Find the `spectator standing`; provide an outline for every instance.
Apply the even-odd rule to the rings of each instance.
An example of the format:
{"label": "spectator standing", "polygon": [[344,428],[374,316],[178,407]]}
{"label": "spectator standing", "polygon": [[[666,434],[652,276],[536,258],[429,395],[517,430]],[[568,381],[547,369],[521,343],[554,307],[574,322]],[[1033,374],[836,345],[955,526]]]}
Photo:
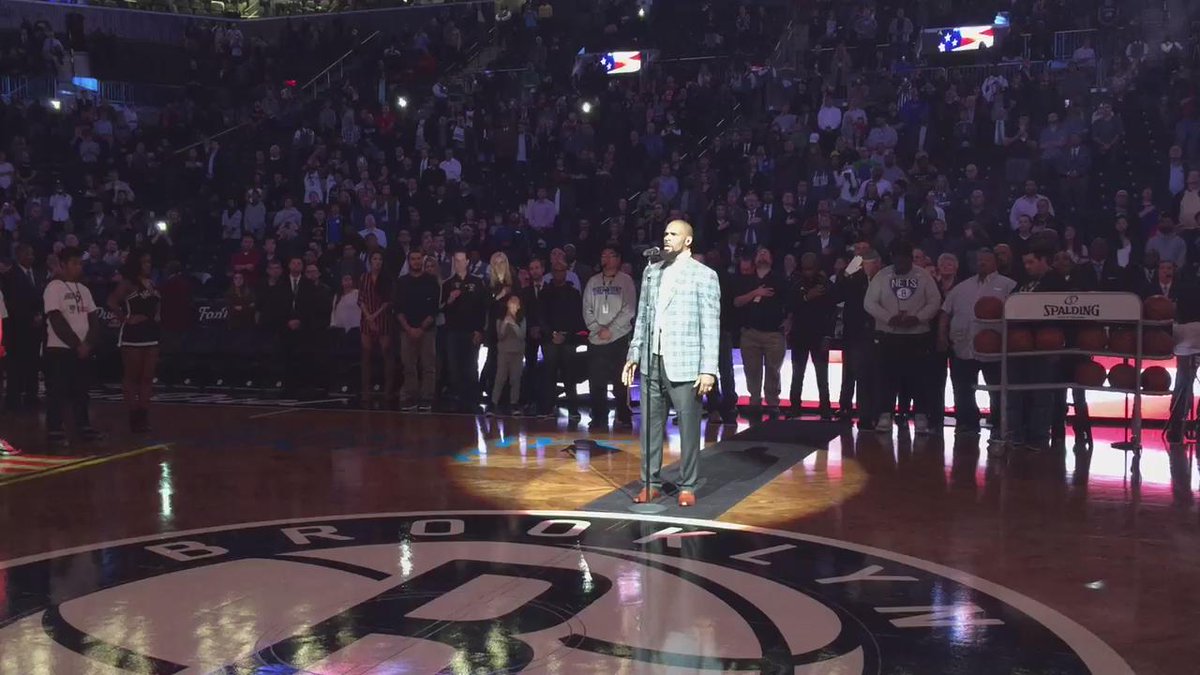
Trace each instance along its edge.
{"label": "spectator standing", "polygon": [[371,397],[375,355],[379,354],[383,360],[384,383],[381,399],[387,400],[394,395],[395,366],[392,333],[391,305],[393,294],[393,278],[384,272],[383,252],[377,251],[372,253],[368,261],[369,267],[360,280],[357,298],[360,311],[360,328],[362,355],[360,380],[361,384],[359,397],[362,405],[367,405]]}
{"label": "spectator standing", "polygon": [[44,293],[44,310],[48,325],[46,349],[47,400],[46,423],[48,442],[51,446],[63,447],[68,444],[63,422],[63,407],[70,404],[75,426],[84,442],[102,439],[102,434],[91,426],[89,414],[90,359],[101,331],[96,305],[89,290],[81,282],[83,267],[79,249],[66,248],[58,256],[62,264],[61,273],[46,286]]}
{"label": "spectator standing", "polygon": [[791,351],[792,377],[789,396],[791,404],[789,415],[797,418],[802,414],[803,389],[807,363],[811,355],[816,377],[819,399],[819,414],[824,420],[832,417],[828,373],[829,351],[836,311],[828,280],[819,267],[817,253],[809,252],[802,256],[797,270],[788,280],[788,305],[787,334]]}
{"label": "spectator standing", "polygon": [[1192,170],[1188,172],[1184,189],[1175,196],[1175,207],[1174,211],[1177,215],[1180,227],[1189,227],[1198,222],[1196,218],[1200,213],[1200,170]]}
{"label": "spectator standing", "polygon": [[567,281],[567,267],[565,261],[558,261],[552,265],[550,282],[541,292],[542,312],[542,342],[544,377],[540,404],[542,412],[555,412],[557,395],[557,384],[560,380],[564,385],[569,420],[579,419],[577,399],[577,376],[574,362],[576,348],[580,342],[580,336],[586,329],[583,318],[582,294]]}
{"label": "spectator standing", "polygon": [[8,272],[4,286],[9,317],[5,320],[4,331],[5,348],[8,354],[6,408],[11,411],[34,407],[37,403],[38,389],[38,375],[41,361],[40,350],[45,332],[43,317],[44,272],[34,269],[34,248],[27,244],[20,244],[16,250],[16,262]]}
{"label": "spectator standing", "polygon": [[621,381],[621,372],[627,352],[637,300],[635,284],[631,276],[621,271],[622,257],[615,247],[605,247],[601,254],[601,271],[589,279],[583,293],[583,316],[588,332],[589,387],[593,422],[604,423],[608,420],[608,385],[612,383],[617,412],[615,421],[617,426],[628,427],[632,425],[632,415],[629,407],[627,390]]}
{"label": "spectator standing", "polygon": [[246,275],[241,272],[235,272],[232,277],[230,286],[225,295],[228,326],[237,336],[235,340],[243,340],[251,338],[248,333],[254,329],[256,324],[257,305],[254,290],[247,282]]}
{"label": "spectator standing", "polygon": [[362,312],[360,307],[359,292],[356,286],[354,277],[350,274],[345,274],[340,277],[339,288],[333,299],[331,308],[330,327],[349,335],[361,330]]}
{"label": "spectator standing", "polygon": [[[1014,202],[1010,210],[1009,221],[1011,229],[1016,231],[1021,215],[1027,216],[1032,220],[1038,213],[1038,204],[1040,200],[1047,200],[1050,214],[1054,214],[1053,205],[1048,198],[1038,192],[1037,182],[1033,180],[1026,180],[1024,184],[1024,192]],[[1056,153],[1056,157],[1061,156]]]}
{"label": "spectator standing", "polygon": [[400,399],[400,410],[427,412],[431,410],[436,391],[437,362],[435,321],[439,309],[441,288],[436,276],[426,273],[424,253],[415,250],[409,253],[409,273],[397,279],[391,304],[400,328],[400,355],[404,378]]}
{"label": "spectator standing", "polygon": [[283,318],[280,335],[280,347],[283,371],[283,389],[286,396],[296,396],[301,394],[304,387],[312,383],[305,359],[314,340],[314,334],[321,327],[313,320],[318,315],[315,305],[319,302],[315,285],[303,276],[304,264],[302,259],[294,257],[288,260],[288,274],[284,281],[277,301],[283,303],[280,314]]}
{"label": "spectator standing", "polygon": [[478,413],[477,376],[479,346],[483,343],[487,296],[483,279],[468,274],[468,259],[465,251],[458,251],[453,255],[452,262],[453,274],[442,284],[441,295],[443,302],[442,309],[445,319],[448,378],[451,391],[460,412]]}
{"label": "spectator standing", "polygon": [[1159,218],[1158,232],[1149,238],[1145,247],[1147,252],[1153,251],[1157,254],[1158,260],[1172,262],[1177,269],[1185,269],[1187,254],[1187,244],[1175,231],[1175,222],[1172,216],[1164,214]]}
{"label": "spectator standing", "polygon": [[864,300],[871,281],[882,268],[878,253],[867,245],[861,244],[857,247],[860,252],[849,264],[834,285],[834,299],[843,305],[843,365],[842,382],[839,400],[839,416],[846,420],[850,417],[852,401],[857,400],[859,429],[873,428],[879,414],[878,357],[873,318],[865,309]]}
{"label": "spectator standing", "polygon": [[497,251],[489,258],[487,285],[491,295],[487,302],[487,316],[485,322],[484,345],[489,349],[481,377],[482,390],[490,396],[495,375],[496,361],[495,347],[497,339],[495,332],[495,323],[506,315],[506,297],[516,291],[517,285],[512,266],[507,255],[501,251]]}
{"label": "spectator standing", "polygon": [[150,431],[149,410],[157,366],[161,328],[161,300],[152,278],[153,269],[149,253],[134,252],[129,255],[121,273],[122,281],[110,296],[107,304],[121,322],[118,339],[123,365],[122,394],[128,410],[130,430],[136,434]]}
{"label": "spectator standing", "polygon": [[[974,348],[974,338],[983,327],[975,320],[975,304],[984,297],[994,297],[1004,301],[1015,287],[1017,282],[997,273],[995,254],[989,249],[979,249],[976,253],[976,274],[956,285],[944,298],[938,330],[939,351],[951,350],[950,373],[956,416],[955,435],[979,434],[980,428],[980,413],[976,400],[976,385],[981,372],[987,385],[1000,385],[999,356],[977,353]],[[991,423],[994,429],[999,429],[1000,404],[998,392],[990,392]]]}
{"label": "spectator standing", "polygon": [[900,390],[905,389],[914,393],[916,433],[928,433],[931,408],[927,386],[923,386],[921,367],[928,364],[930,322],[941,308],[941,298],[934,279],[925,269],[913,266],[913,248],[910,242],[897,241],[892,250],[892,265],[883,269],[871,281],[864,299],[864,308],[874,319],[878,335],[881,372],[882,411],[876,429],[890,434],[892,428],[892,415]]}
{"label": "spectator standing", "polygon": [[786,349],[784,326],[786,315],[786,285],[782,277],[772,270],[773,260],[769,249],[759,247],[751,264],[744,264],[742,273],[734,283],[734,306],[740,310],[740,343],[749,396],[750,421],[756,424],[762,421],[762,402],[765,395],[768,416],[775,419],[780,415],[781,371]]}
{"label": "spectator standing", "polygon": [[526,322],[519,294],[508,295],[505,305],[507,314],[498,323],[496,329],[498,338],[497,347],[497,372],[492,394],[492,410],[503,410],[502,397],[505,387],[508,386],[510,410],[514,410],[518,415],[522,414],[518,405],[520,397],[521,380],[525,349],[526,333]]}
{"label": "spectator standing", "polygon": [[[1007,425],[1009,436],[1003,440],[1015,447],[1043,449],[1049,440],[1054,413],[1055,390],[1013,391],[1008,395],[1008,406],[1002,413],[1008,417]],[[1038,245],[1024,254],[1023,259],[1026,281],[1015,291],[1022,293],[1064,291],[1068,288],[1066,283],[1051,267],[1051,254],[1047,247]],[[1008,383],[1018,385],[1046,383],[1062,379],[1056,356],[1038,356],[1013,360],[1008,365]]]}

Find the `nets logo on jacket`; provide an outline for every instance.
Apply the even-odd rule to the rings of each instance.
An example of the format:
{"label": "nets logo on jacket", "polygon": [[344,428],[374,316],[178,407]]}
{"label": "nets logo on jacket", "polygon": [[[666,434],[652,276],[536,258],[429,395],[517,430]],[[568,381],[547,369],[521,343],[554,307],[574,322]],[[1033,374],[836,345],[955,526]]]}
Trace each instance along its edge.
{"label": "nets logo on jacket", "polygon": [[1061,615],[1017,593],[948,568],[863,546],[816,537],[694,520],[569,512],[454,512],[350,516],[254,524],[177,533],[55,553],[0,564],[0,669],[3,675],[110,673],[671,673],[748,672],[828,675],[896,673],[996,675],[1018,673],[1131,673],[1127,665],[1096,637]]}
{"label": "nets logo on jacket", "polygon": [[893,277],[890,281],[890,287],[897,299],[903,301],[912,297],[917,291],[919,284],[919,280],[915,277]]}

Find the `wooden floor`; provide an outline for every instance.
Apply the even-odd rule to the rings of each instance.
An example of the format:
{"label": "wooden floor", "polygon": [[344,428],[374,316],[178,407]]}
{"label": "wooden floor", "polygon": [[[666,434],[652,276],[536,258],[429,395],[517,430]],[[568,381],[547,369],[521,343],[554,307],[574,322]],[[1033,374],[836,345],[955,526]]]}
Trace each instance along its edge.
{"label": "wooden floor", "polygon": [[[153,412],[154,434],[136,437],[122,431],[123,408],[97,403],[95,417],[111,437],[102,445],[73,447],[64,458],[45,458],[35,416],[0,416],[0,434],[25,452],[0,468],[0,562],[135,537],[243,523],[358,514],[476,510],[576,510],[637,478],[640,455],[635,433],[569,429],[564,421],[228,406],[160,405]],[[954,437],[913,441],[899,431],[893,438],[848,433],[798,463],[724,513],[719,521],[831,538],[929,562],[984,579],[1056,610],[1108,643],[1137,673],[1195,673],[1200,659],[1200,533],[1196,507],[1197,471],[1187,451],[1149,447],[1134,467],[1127,456],[1100,443],[1092,455],[1056,454],[991,458],[975,441],[955,444]],[[561,451],[581,435],[602,439],[620,451],[584,460]],[[0,568],[0,605],[27,590]],[[738,430],[714,425],[705,431],[709,445],[730,437]]]}

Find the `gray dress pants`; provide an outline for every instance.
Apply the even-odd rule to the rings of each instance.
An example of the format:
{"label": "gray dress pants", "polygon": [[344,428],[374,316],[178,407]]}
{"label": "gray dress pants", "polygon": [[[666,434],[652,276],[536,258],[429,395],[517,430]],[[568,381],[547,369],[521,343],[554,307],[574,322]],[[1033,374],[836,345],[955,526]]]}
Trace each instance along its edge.
{"label": "gray dress pants", "polygon": [[643,482],[656,489],[662,485],[661,473],[666,424],[669,406],[673,405],[678,414],[678,423],[681,445],[681,455],[679,489],[693,491],[698,481],[702,407],[694,387],[695,381],[673,382],[667,379],[661,356],[654,354],[642,372],[642,437],[643,451],[649,455],[650,476],[646,476],[646,467],[644,458],[641,469]]}

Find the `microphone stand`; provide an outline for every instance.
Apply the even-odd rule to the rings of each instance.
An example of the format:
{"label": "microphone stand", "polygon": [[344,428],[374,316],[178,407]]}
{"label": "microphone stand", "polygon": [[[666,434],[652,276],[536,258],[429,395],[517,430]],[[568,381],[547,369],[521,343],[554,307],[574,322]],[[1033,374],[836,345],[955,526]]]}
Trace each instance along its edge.
{"label": "microphone stand", "polygon": [[[649,497],[652,493],[652,480],[649,450],[650,444],[650,429],[653,418],[652,403],[653,397],[648,394],[653,364],[652,344],[657,308],[656,304],[648,307],[649,319],[647,326],[647,334],[640,349],[641,371],[641,406],[642,422],[640,432],[645,480],[643,486]],[[656,514],[667,510],[667,505],[653,501],[642,503],[632,501],[626,506],[632,513],[647,514]],[[651,264],[662,260],[661,254],[651,257]],[[657,283],[661,289],[661,268]],[[638,317],[639,321],[644,317]]]}

